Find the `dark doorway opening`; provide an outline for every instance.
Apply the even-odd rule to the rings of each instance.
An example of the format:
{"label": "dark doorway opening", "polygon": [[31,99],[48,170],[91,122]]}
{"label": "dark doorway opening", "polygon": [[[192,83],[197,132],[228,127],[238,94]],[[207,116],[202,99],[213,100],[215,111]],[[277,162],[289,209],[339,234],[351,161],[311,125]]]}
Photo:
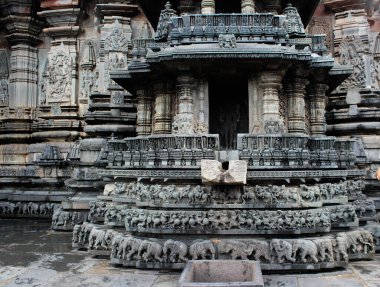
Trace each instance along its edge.
{"label": "dark doorway opening", "polygon": [[219,134],[220,138],[220,145],[222,149],[236,149],[237,145],[237,133],[248,133],[249,127],[248,100],[248,79],[243,77],[235,78],[228,77],[210,80],[209,84],[210,126],[210,133],[215,134]]}
{"label": "dark doorway opening", "polygon": [[215,7],[216,13],[241,13],[241,1],[228,1],[222,0],[224,1],[215,1]]}

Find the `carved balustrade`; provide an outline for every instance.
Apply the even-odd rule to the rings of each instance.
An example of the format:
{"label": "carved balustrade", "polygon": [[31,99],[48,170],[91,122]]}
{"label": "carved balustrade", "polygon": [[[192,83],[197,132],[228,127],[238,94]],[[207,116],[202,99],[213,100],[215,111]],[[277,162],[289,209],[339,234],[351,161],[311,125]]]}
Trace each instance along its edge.
{"label": "carved balustrade", "polygon": [[263,168],[316,168],[327,168],[348,167],[353,165],[356,157],[353,151],[355,140],[337,140],[333,137],[309,137],[302,135],[260,135],[238,134],[238,148],[241,160],[248,160],[248,168],[262,169]]}
{"label": "carved balustrade", "polygon": [[265,13],[257,13],[255,14],[223,14],[201,15],[184,15],[180,17],[172,17],[170,27],[168,33],[171,44],[182,44],[191,43],[196,41],[203,42],[218,42],[219,35],[228,34],[234,34],[238,41],[245,42],[278,43],[286,43],[286,31],[285,24],[286,17],[284,16]]}
{"label": "carved balustrade", "polygon": [[337,161],[338,166],[341,168],[349,167],[354,165],[356,157],[354,151],[355,140],[353,139],[337,139],[334,144],[335,148],[336,149],[338,158]]}
{"label": "carved balustrade", "polygon": [[189,136],[183,135],[179,136],[167,135],[163,136],[156,136],[129,138],[121,140],[111,139],[108,143],[108,156],[107,158],[109,167],[144,167],[148,166],[163,167],[199,167],[202,159],[215,159],[215,150],[219,150],[219,135],[213,135],[202,136],[190,135]]}

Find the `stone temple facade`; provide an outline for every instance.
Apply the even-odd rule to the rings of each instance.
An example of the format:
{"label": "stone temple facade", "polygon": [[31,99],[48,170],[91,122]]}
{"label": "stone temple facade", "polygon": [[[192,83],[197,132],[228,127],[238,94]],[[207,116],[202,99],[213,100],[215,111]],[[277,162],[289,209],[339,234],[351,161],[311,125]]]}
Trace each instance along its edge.
{"label": "stone temple facade", "polygon": [[379,1],[371,0],[293,0],[232,0],[115,1],[105,0],[0,0],[0,146],[0,217],[51,217],[53,229],[73,231],[73,247],[88,250],[91,254],[108,256],[113,264],[139,268],[182,269],[189,259],[259,259],[263,270],[314,270],[344,267],[351,259],[369,259],[380,246],[380,229],[377,225],[378,194],[379,186],[374,173],[380,165],[379,117],[380,87],[380,18]]}

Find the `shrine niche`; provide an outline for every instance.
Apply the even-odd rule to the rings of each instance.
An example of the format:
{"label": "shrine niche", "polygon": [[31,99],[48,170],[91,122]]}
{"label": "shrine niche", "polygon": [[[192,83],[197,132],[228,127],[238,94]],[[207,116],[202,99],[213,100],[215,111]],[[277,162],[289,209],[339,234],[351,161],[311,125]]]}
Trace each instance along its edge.
{"label": "shrine niche", "polygon": [[236,149],[237,145],[237,133],[248,133],[248,80],[229,78],[219,78],[221,79],[211,81],[209,86],[210,116],[210,133],[219,134],[220,142],[221,147],[228,149]]}

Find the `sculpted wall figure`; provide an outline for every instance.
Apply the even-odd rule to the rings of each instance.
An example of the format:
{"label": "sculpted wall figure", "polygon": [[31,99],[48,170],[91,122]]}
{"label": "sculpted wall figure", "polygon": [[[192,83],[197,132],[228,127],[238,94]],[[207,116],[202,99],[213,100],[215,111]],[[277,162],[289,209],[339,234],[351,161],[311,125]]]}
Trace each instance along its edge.
{"label": "sculpted wall figure", "polygon": [[71,78],[72,62],[69,53],[62,44],[58,49],[54,50],[50,56],[49,60],[48,69],[48,87],[47,98],[48,102],[60,102],[69,101],[71,96],[71,86],[72,88]]}

